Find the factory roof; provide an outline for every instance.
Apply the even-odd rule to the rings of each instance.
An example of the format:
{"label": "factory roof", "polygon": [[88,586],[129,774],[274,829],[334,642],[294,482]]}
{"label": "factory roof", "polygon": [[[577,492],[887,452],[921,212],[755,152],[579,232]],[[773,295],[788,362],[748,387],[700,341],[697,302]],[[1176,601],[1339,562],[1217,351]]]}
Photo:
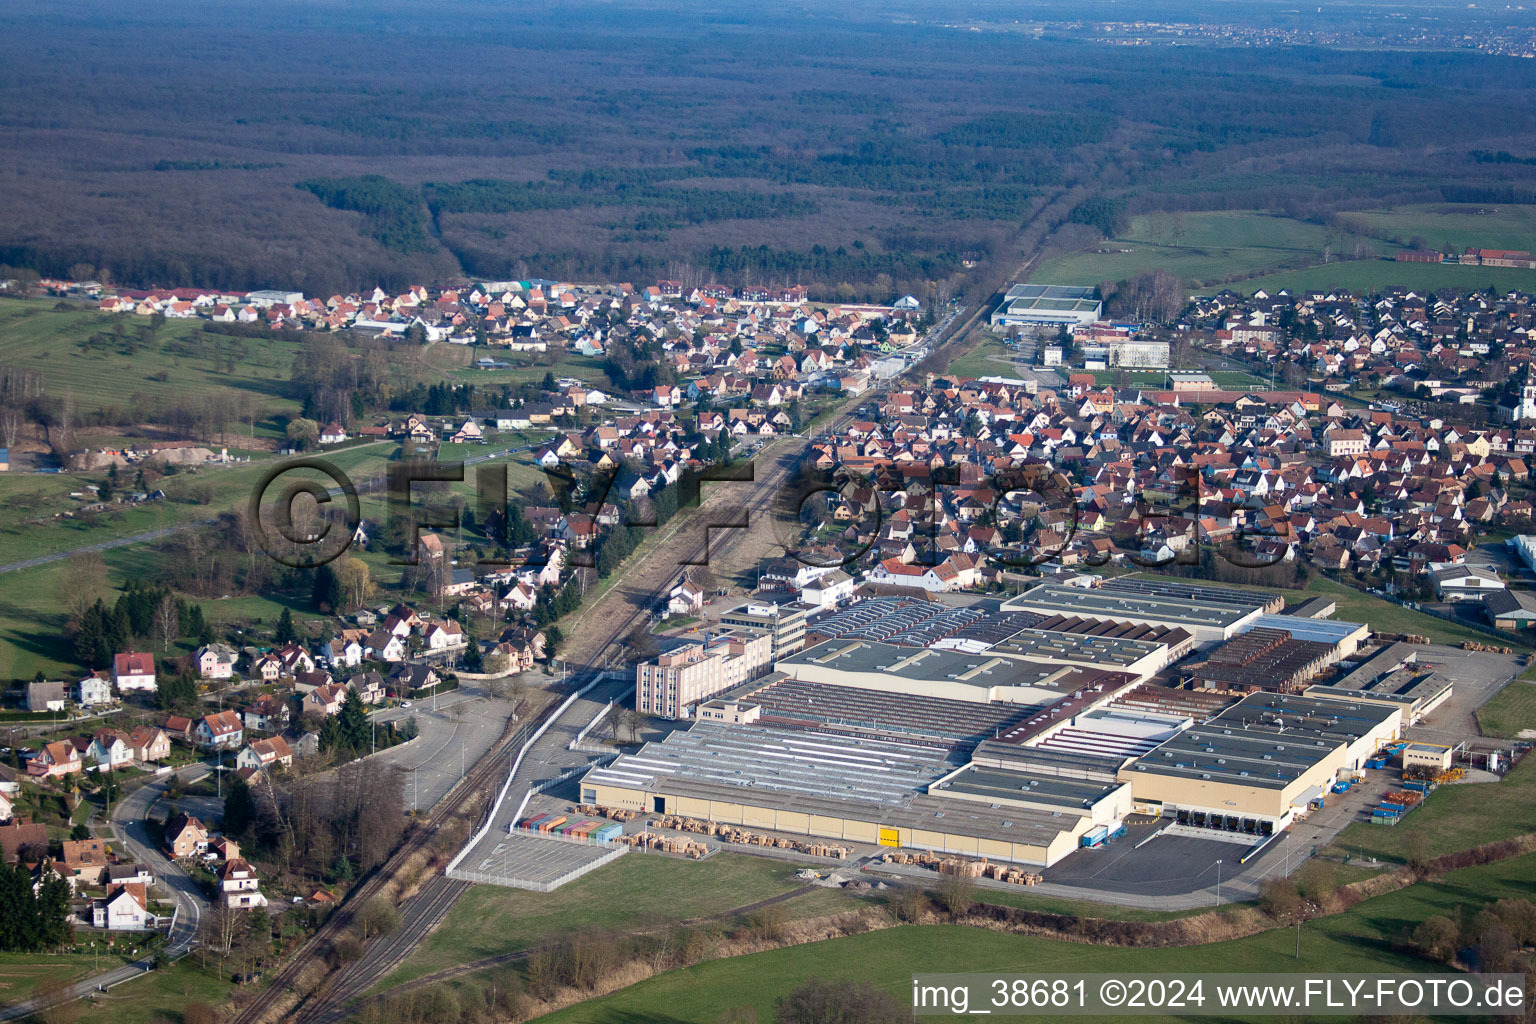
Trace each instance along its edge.
{"label": "factory roof", "polygon": [[1138,593],[1101,587],[1092,589],[1044,583],[1006,602],[1004,609],[1040,610],[1055,614],[1122,619],[1146,619],[1169,624],[1225,628],[1232,626],[1257,613],[1263,605],[1256,600],[1245,606],[1183,597]]}
{"label": "factory roof", "polygon": [[966,798],[976,798],[997,804],[1005,804],[1010,801],[1024,801],[1053,810],[1088,813],[1093,805],[1119,787],[1122,783],[1066,777],[1013,768],[973,763],[964,766],[929,787],[930,794],[951,793]]}
{"label": "factory roof", "polygon": [[1015,658],[924,648],[917,649],[859,640],[838,639],[827,641],[778,661],[775,668],[792,674],[798,666],[818,666],[854,673],[874,673],[917,681],[957,682],[987,688],[1003,686],[1052,688],[1061,668]]}
{"label": "factory roof", "polygon": [[1094,777],[1112,780],[1127,758],[1049,747],[1023,745],[984,739],[971,754],[974,762],[1031,770],[1034,774]]}
{"label": "factory roof", "polygon": [[1082,813],[1066,809],[1052,812],[1019,807],[994,808],[981,803],[925,795],[919,791],[954,767],[941,762],[941,749],[814,733],[793,733],[750,726],[724,726],[701,722],[644,746],[637,754],[623,755],[609,765],[591,769],[583,778],[584,782],[776,809],[992,838],[1027,845],[1046,846],[1074,827]]}
{"label": "factory roof", "polygon": [[1266,693],[1252,695],[1206,722],[1169,739],[1129,766],[1132,771],[1206,779],[1270,789],[1283,789],[1343,744],[1352,741],[1397,713],[1396,709],[1381,706]]}
{"label": "factory roof", "polygon": [[989,653],[1010,657],[1045,661],[1095,665],[1116,669],[1126,669],[1166,649],[1161,643],[1107,636],[1093,636],[1025,628],[1018,631],[1007,639],[989,648]]}
{"label": "factory roof", "polygon": [[1305,618],[1291,615],[1264,614],[1255,619],[1248,627],[1254,629],[1275,629],[1287,631],[1294,639],[1336,645],[1355,635],[1369,632],[1369,626],[1363,623],[1326,619]]}

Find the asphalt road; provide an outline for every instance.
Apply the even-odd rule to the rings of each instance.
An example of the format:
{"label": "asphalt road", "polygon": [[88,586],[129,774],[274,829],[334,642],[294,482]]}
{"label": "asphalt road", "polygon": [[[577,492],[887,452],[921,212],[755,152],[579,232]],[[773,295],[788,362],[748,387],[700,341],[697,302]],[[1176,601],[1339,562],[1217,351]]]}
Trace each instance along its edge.
{"label": "asphalt road", "polygon": [[[119,852],[132,854],[134,861],[150,864],[162,889],[168,892],[178,912],[165,952],[172,960],[186,954],[196,942],[205,903],[195,882],[181,867],[160,852],[156,826],[146,824],[145,817],[150,806],[163,795],[170,778],[169,774],[132,791],[114,808],[110,824]],[[67,991],[69,999],[78,999],[144,974],[153,968],[153,958],[145,958],[75,982]],[[0,1008],[0,1020],[12,1020],[27,1016],[43,1008],[37,1000],[29,1000]],[[177,773],[185,783],[195,782],[208,774],[208,765],[199,763],[181,768]]]}

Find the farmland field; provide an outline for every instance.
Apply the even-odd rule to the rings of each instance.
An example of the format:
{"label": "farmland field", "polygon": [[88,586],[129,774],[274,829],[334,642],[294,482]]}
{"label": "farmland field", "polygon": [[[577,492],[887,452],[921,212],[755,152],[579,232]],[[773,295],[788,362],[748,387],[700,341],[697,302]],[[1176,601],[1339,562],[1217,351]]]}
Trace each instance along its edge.
{"label": "farmland field", "polygon": [[[648,928],[716,914],[791,890],[804,884],[793,877],[798,866],[778,860],[725,852],[698,863],[655,855],[631,854],[550,894],[488,886],[475,886],[450,912],[442,926],[380,988],[387,988],[448,966],[538,945],[587,928]],[[834,888],[805,895],[828,897],[803,905],[801,916],[830,912],[853,901]],[[624,900],[604,899],[603,893],[626,892]]]}
{"label": "farmland field", "polygon": [[758,1020],[772,1020],[775,1000],[809,978],[869,980],[906,1002],[910,997],[911,976],[919,972],[970,972],[983,966],[990,971],[1041,974],[1063,971],[1156,973],[1210,971],[1258,972],[1282,969],[1299,972],[1415,972],[1436,969],[1434,965],[1400,951],[1397,943],[1405,923],[1508,897],[1531,898],[1536,854],[1461,871],[1363,902],[1346,913],[1310,921],[1302,927],[1297,958],[1295,931],[1284,927],[1239,940],[1178,948],[1114,948],[946,925],[902,927],[703,964],[664,974],[605,997],[541,1018],[551,1024],[597,1024],[610,1021],[666,1020],[669,1024],[711,1024],[729,1010],[750,1007]]}
{"label": "farmland field", "polygon": [[1401,286],[1423,291],[1447,288],[1478,289],[1492,287],[1500,291],[1512,289],[1530,290],[1536,283],[1536,270],[1436,264],[1406,263],[1376,259],[1339,262],[1264,275],[1233,283],[1230,287],[1235,291],[1250,293],[1262,288],[1272,294],[1282,289],[1297,290],[1344,288],[1356,292],[1369,292],[1392,286]]}
{"label": "farmland field", "polygon": [[[1134,217],[1125,236],[1100,244],[1104,252],[1086,251],[1047,261],[1030,278],[1038,283],[1095,285],[1104,280],[1118,281],[1156,270],[1168,270],[1193,287],[1208,288],[1233,279],[1286,267],[1304,267],[1322,261],[1325,248],[1330,245],[1338,252],[1346,239],[1320,225],[1257,212],[1205,212],[1177,214],[1151,214]],[[1397,248],[1387,243],[1375,242],[1377,252]]]}
{"label": "farmland field", "polygon": [[1372,235],[1405,246],[1415,239],[1421,239],[1428,247],[1444,252],[1456,252],[1468,247],[1536,251],[1536,205],[1490,205],[1437,203],[1400,206],[1391,210],[1355,212],[1343,215],[1346,220]]}
{"label": "farmland field", "polygon": [[[295,412],[298,404],[284,394],[297,344],[286,340],[236,337],[204,333],[198,320],[168,320],[131,354],[117,341],[85,350],[78,344],[96,335],[111,336],[118,324],[129,339],[149,328],[149,318],[122,314],[108,316],[93,310],[56,310],[45,301],[0,300],[0,364],[41,372],[48,394],[59,398],[70,393],[80,413],[128,414],[149,420],[157,410],[212,399],[227,403],[245,395],[264,416]],[[221,364],[221,352],[231,361]]]}

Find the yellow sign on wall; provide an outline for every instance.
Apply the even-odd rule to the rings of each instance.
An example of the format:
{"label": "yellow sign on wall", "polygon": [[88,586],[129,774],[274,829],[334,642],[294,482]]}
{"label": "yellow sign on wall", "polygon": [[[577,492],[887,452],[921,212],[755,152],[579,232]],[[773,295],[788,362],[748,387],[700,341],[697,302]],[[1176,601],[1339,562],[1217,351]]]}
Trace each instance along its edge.
{"label": "yellow sign on wall", "polygon": [[879,827],[879,845],[886,847],[897,847],[900,845],[898,828]]}

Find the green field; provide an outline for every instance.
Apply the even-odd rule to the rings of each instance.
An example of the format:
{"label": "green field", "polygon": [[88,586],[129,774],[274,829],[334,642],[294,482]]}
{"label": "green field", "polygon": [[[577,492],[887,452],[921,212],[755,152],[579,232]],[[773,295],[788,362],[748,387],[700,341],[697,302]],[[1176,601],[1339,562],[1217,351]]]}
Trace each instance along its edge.
{"label": "green field", "polygon": [[1412,855],[1432,857],[1536,831],[1536,760],[1528,757],[1499,782],[1454,784],[1440,787],[1399,826],[1391,827],[1359,823],[1351,824],[1338,837],[1330,849],[1351,856],[1373,856],[1385,861],[1404,862]]}
{"label": "green field", "polygon": [[1458,252],[1467,248],[1485,248],[1536,251],[1536,205],[1489,205],[1437,203],[1400,206],[1390,210],[1354,212],[1343,215],[1346,220],[1361,227],[1368,234],[1406,246],[1417,237],[1429,247],[1444,252]]}
{"label": "green field", "polygon": [[[433,363],[443,368],[451,367],[447,375],[454,383],[472,383],[481,388],[495,388],[542,381],[546,373],[552,373],[556,378],[577,377],[590,385],[611,391],[614,386],[604,369],[601,360],[560,350],[543,353],[514,353],[494,347],[463,348],[456,346],[438,346],[433,352]],[[468,365],[483,355],[512,365],[505,369],[480,370]]]}
{"label": "green field", "polygon": [[962,379],[986,376],[1016,376],[1016,370],[1012,362],[1015,351],[990,334],[979,332],[977,341],[966,351],[950,360],[946,367],[946,375]]}
{"label": "green field", "polygon": [[1533,679],[1533,670],[1528,670],[1523,677],[1512,682],[1476,711],[1480,731],[1486,736],[1509,738],[1519,738],[1521,734],[1536,731],[1536,683]]}
{"label": "green field", "polygon": [[[228,403],[247,397],[264,416],[295,412],[298,405],[284,394],[297,344],[287,340],[232,337],[201,332],[200,320],[169,320],[133,355],[125,354],[116,344],[83,352],[76,343],[95,334],[109,334],[119,319],[130,337],[149,325],[149,318],[129,314],[109,315],[90,310],[56,311],[50,301],[0,301],[0,363],[40,371],[49,396],[72,395],[80,412],[103,411],[131,416],[143,411],[202,402],[211,398]],[[222,346],[237,353],[232,373],[219,365],[214,353]],[[180,353],[178,342],[193,341],[191,354]]]}
{"label": "green field", "polygon": [[[1104,280],[1120,281],[1154,270],[1168,270],[1193,287],[1210,287],[1231,279],[1291,267],[1304,267],[1321,262],[1330,240],[1335,251],[1353,246],[1353,240],[1324,226],[1252,211],[1223,211],[1141,215],[1134,218],[1126,236],[1102,243],[1094,248],[1130,251],[1081,252],[1049,260],[1030,275],[1033,283],[1095,285]],[[1375,242],[1378,252],[1396,248],[1388,243]]]}
{"label": "green field", "polygon": [[[798,888],[806,884],[793,877],[799,866],[778,860],[744,854],[720,853],[701,862],[633,853],[550,894],[483,885],[472,888],[451,910],[446,920],[412,956],[379,987],[380,991],[448,966],[547,944],[585,928],[641,930],[717,914]],[[838,889],[815,890],[790,902],[791,909],[803,918],[853,906],[854,898]]]}
{"label": "green field", "polygon": [[874,982],[904,1001],[909,999],[913,974],[988,971],[1048,974],[1063,972],[1381,972],[1445,970],[1396,949],[1404,928],[1431,915],[1454,913],[1457,906],[1473,908],[1503,897],[1536,897],[1536,854],[1496,864],[1451,873],[1439,882],[1421,884],[1364,902],[1344,914],[1310,921],[1301,928],[1300,957],[1296,958],[1296,932],[1285,927],[1240,940],[1182,948],[1148,949],[1103,947],[954,926],[903,927],[704,964],[664,974],[614,994],[541,1018],[551,1024],[605,1024],[614,1021],[714,1024],[728,1009],[751,1007],[760,1021],[772,1020],[774,1000],[810,977]]}
{"label": "green field", "polygon": [[1489,635],[1453,622],[1424,614],[1333,581],[1318,575],[1312,579],[1306,589],[1307,596],[1325,596],[1336,601],[1337,609],[1333,618],[1346,621],[1367,622],[1375,632],[1416,634],[1428,636],[1433,643],[1458,645],[1464,641],[1493,642]]}
{"label": "green field", "polygon": [[1339,262],[1255,277],[1231,284],[1233,291],[1251,293],[1261,288],[1272,294],[1284,288],[1292,291],[1345,289],[1358,293],[1378,291],[1388,286],[1402,286],[1423,292],[1451,287],[1476,290],[1492,287],[1502,292],[1510,289],[1529,290],[1536,285],[1536,270],[1395,262],[1377,259]]}

